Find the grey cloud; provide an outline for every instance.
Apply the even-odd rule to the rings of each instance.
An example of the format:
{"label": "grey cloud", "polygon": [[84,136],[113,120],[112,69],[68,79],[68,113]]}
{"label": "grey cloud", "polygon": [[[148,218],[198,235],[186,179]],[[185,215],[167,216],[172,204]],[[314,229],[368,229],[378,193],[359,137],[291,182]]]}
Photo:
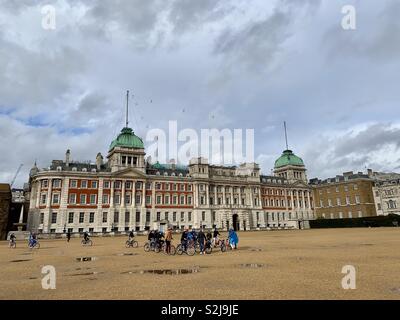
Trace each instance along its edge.
{"label": "grey cloud", "polygon": [[400,148],[400,129],[395,128],[391,128],[384,124],[381,123],[370,126],[357,134],[352,136],[350,131],[346,136],[341,138],[337,143],[335,147],[334,152],[335,156],[340,157],[344,155],[353,154],[367,153],[378,150],[387,145],[392,144],[396,146],[396,148]]}

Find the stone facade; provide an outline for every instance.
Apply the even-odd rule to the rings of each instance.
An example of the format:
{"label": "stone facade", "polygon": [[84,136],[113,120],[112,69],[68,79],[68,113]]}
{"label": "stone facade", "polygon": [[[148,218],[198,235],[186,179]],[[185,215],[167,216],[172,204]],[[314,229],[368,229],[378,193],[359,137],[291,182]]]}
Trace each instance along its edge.
{"label": "stone facade", "polygon": [[396,214],[400,215],[400,175],[392,173],[393,174],[375,174],[375,180],[373,188],[373,193],[375,201],[376,211],[378,215],[383,215]]}
{"label": "stone facade", "polygon": [[9,184],[0,184],[0,240],[2,240],[6,239],[7,233],[8,220],[9,220],[10,207],[12,196],[10,186]]}
{"label": "stone facade", "polygon": [[[246,230],[261,228],[307,228],[309,219],[314,219],[312,188],[307,185],[306,170],[300,158],[301,163],[280,162],[273,176],[261,176],[259,165],[253,163],[230,167],[210,165],[205,158],[196,158],[191,160],[188,166],[169,164],[151,163],[145,159],[145,151],[140,138],[134,136],[133,131],[125,127],[118,138],[111,143],[107,158],[107,163],[103,163],[101,153],[97,155],[95,163],[78,163],[70,160],[71,152],[67,151],[65,161],[54,160],[49,168],[39,170],[35,165],[30,174],[30,204],[28,220],[28,229],[43,233],[84,232],[106,233],[114,231],[123,232],[130,230],[142,231],[157,228],[163,229],[168,224],[175,229],[192,228],[210,228]],[[300,173],[296,179],[293,175],[293,169]]]}

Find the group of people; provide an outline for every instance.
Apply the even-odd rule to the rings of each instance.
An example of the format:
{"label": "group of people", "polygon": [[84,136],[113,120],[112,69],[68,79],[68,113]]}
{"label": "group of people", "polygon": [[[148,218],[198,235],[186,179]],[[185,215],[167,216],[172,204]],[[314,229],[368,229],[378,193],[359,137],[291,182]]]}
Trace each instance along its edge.
{"label": "group of people", "polygon": [[[34,247],[37,243],[38,242],[36,233],[32,232],[30,232],[28,239],[28,246],[30,247]],[[10,247],[16,244],[16,237],[14,233],[11,233],[9,239],[10,243]]]}
{"label": "group of people", "polygon": [[[181,234],[180,242],[184,251],[186,250],[189,244],[197,245],[195,244],[198,243],[200,248],[200,254],[204,254],[205,250],[208,246],[217,246],[219,243],[219,238],[220,234],[216,227],[213,232],[209,231],[205,234],[202,228],[197,233],[195,229],[189,230],[187,227]],[[166,253],[170,254],[171,248],[171,243],[173,239],[172,228],[168,228],[165,233],[165,235],[162,231],[156,230],[151,230],[148,235],[148,240],[153,248],[157,246],[162,247],[165,240],[165,247]],[[229,230],[228,238],[229,244],[233,249],[237,249],[238,241],[238,236],[236,232],[232,229]]]}

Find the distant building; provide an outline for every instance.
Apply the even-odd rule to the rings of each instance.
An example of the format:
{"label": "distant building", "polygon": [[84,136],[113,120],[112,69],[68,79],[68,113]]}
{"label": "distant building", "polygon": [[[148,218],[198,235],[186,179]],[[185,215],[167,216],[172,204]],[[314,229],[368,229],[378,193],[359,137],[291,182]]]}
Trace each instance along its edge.
{"label": "distant building", "polygon": [[9,220],[9,215],[12,196],[11,191],[10,185],[8,184],[0,184],[0,240],[2,240],[6,239],[7,233],[7,228]]}
{"label": "distant building", "polygon": [[324,180],[314,179],[310,179],[310,185],[314,187],[315,213],[317,218],[333,219],[348,218],[354,218],[372,216],[378,215],[375,207],[373,191],[374,180],[372,176],[372,172],[365,173],[361,172],[355,173],[351,172],[347,172],[332,178]]}
{"label": "distant building", "polygon": [[379,173],[374,173],[374,178],[375,180],[373,188],[374,200],[375,198],[376,211],[378,215],[383,215],[396,214],[400,215],[400,174],[392,173],[387,174]]}
{"label": "distant building", "polygon": [[261,175],[259,165],[250,163],[230,167],[210,165],[204,158],[193,158],[188,165],[179,165],[172,161],[168,164],[153,163],[145,158],[145,151],[142,139],[136,136],[131,128],[125,127],[108,148],[107,162],[103,161],[103,157],[99,152],[94,163],[73,162],[70,158],[70,150],[66,152],[65,160],[54,160],[47,169],[39,169],[35,164],[30,173],[30,205],[28,223],[28,229],[44,233],[84,232],[107,233],[113,231],[124,232],[131,230],[143,231],[156,227],[162,229],[168,225],[175,229],[192,228],[211,228],[245,230],[260,228],[307,228],[310,220],[314,219],[312,188],[307,184],[306,169],[303,160],[287,149],[275,162],[274,175],[268,176]]}

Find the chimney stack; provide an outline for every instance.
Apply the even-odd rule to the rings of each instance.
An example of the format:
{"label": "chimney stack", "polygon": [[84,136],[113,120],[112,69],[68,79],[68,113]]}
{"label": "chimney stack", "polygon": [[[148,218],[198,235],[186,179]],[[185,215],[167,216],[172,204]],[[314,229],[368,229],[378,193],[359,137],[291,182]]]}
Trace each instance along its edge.
{"label": "chimney stack", "polygon": [[70,161],[70,152],[69,148],[66,152],[65,163],[66,161],[66,167],[69,167]]}
{"label": "chimney stack", "polygon": [[100,170],[102,165],[103,165],[103,157],[100,152],[99,152],[96,157],[96,162],[97,170]]}

